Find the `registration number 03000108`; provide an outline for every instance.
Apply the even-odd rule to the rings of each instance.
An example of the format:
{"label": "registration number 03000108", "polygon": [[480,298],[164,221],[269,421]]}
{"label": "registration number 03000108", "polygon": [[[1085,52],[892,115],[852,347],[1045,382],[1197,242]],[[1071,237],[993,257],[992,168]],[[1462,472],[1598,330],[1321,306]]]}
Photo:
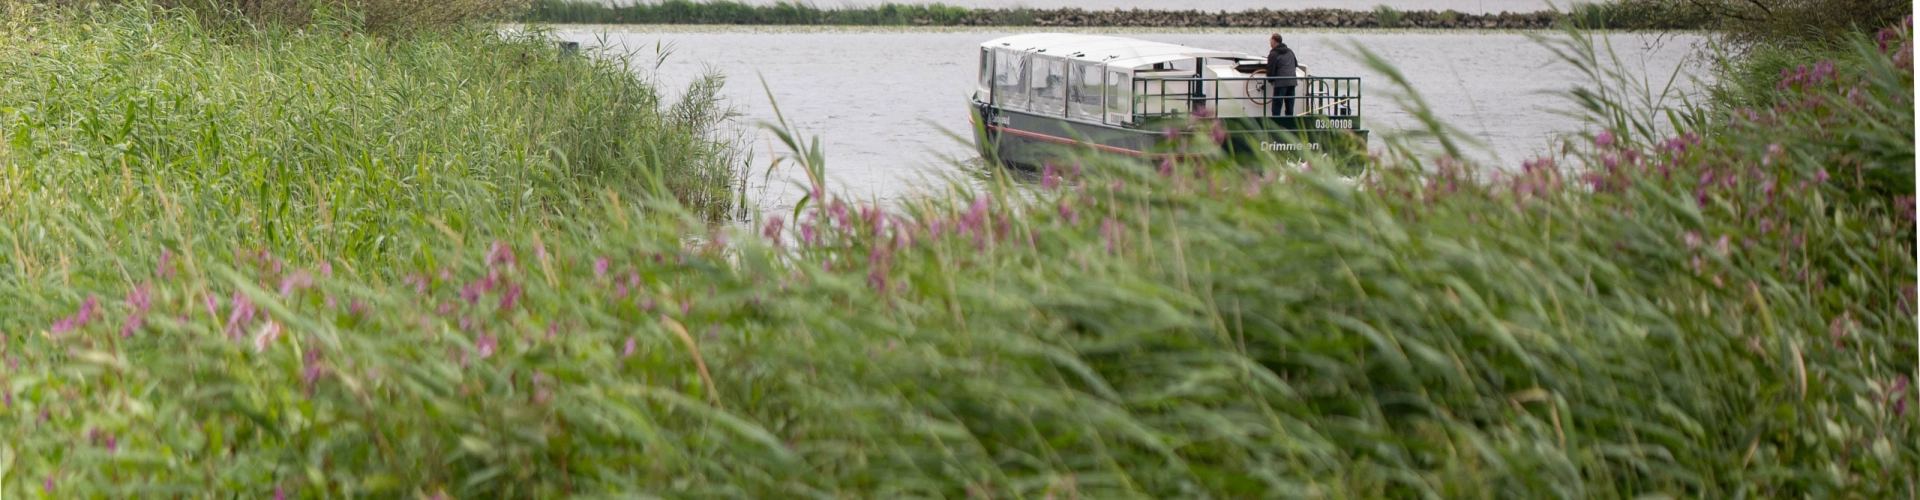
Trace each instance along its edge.
{"label": "registration number 03000108", "polygon": [[1314,121],[1314,128],[1319,129],[1354,129],[1354,124],[1352,119],[1318,119]]}

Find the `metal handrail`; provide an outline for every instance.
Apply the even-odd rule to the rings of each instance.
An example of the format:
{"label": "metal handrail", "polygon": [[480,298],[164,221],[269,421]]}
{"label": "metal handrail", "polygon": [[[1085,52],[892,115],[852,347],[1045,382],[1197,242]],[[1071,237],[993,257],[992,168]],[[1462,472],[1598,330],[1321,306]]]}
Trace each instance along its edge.
{"label": "metal handrail", "polygon": [[[1300,94],[1290,97],[1304,103],[1305,111],[1296,110],[1295,116],[1323,116],[1341,118],[1358,118],[1361,114],[1361,79],[1357,77],[1241,77],[1159,76],[1132,78],[1132,114],[1136,123],[1147,117],[1178,115],[1181,111],[1169,110],[1165,107],[1168,100],[1185,101],[1190,105],[1211,106],[1217,110],[1222,101],[1257,101],[1264,111],[1271,99],[1287,98],[1271,95],[1271,91],[1264,91],[1257,96],[1224,97],[1221,87],[1223,82],[1265,82],[1270,89],[1277,82],[1299,82]],[[1155,113],[1148,109],[1149,98],[1161,98],[1162,111]],[[1161,93],[1149,93],[1150,82],[1161,82]],[[1184,83],[1185,91],[1174,91],[1171,84]],[[1333,114],[1315,115],[1328,110],[1338,111]],[[1264,113],[1257,117],[1283,117]],[[1211,92],[1205,92],[1207,84],[1211,84]]]}

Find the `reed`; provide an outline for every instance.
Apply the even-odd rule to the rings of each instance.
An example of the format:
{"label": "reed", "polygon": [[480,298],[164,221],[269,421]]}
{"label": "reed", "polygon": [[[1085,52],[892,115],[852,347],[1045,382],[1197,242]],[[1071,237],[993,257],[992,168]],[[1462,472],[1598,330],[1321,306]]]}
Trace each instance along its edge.
{"label": "reed", "polygon": [[731,207],[732,149],[717,141],[712,128],[728,111],[718,103],[716,80],[695,85],[681,103],[666,102],[623,58],[563,57],[543,33],[451,28],[399,40],[360,35],[345,22],[324,21],[300,30],[269,26],[237,38],[209,33],[190,11],[161,11],[131,4],[87,10],[14,9],[0,53],[0,102],[10,103],[1,115],[0,240],[9,241],[6,260],[17,277],[36,278],[68,273],[78,255],[111,256],[138,243],[163,243],[179,251],[235,252],[234,241],[280,254],[329,255],[357,266],[406,257],[424,243],[419,237],[449,231],[478,236],[518,228],[542,215],[566,212],[577,196],[610,191],[629,199],[673,199],[704,217],[721,219]]}
{"label": "reed", "polygon": [[[1889,50],[1859,39],[1860,69],[1790,81],[1780,106],[1734,115],[1671,105],[1582,34],[1548,41],[1595,82],[1572,92],[1597,132],[1500,176],[1397,139],[1359,185],[1276,162],[1229,163],[1200,119],[1179,164],[1085,155],[1048,166],[1026,185],[1005,176],[884,208],[833,197],[824,184],[794,218],[764,215],[747,228],[710,226],[694,204],[574,187],[557,174],[467,169],[490,183],[420,182],[358,199],[391,216],[395,257],[369,258],[332,246],[262,245],[276,236],[219,216],[311,231],[329,226],[293,195],[254,197],[253,189],[382,175],[377,168],[221,160],[186,153],[249,140],[205,127],[221,114],[172,112],[177,121],[127,137],[183,137],[160,162],[89,144],[131,120],[83,118],[127,105],[51,68],[42,93],[13,100],[6,123],[3,243],[19,248],[0,261],[0,300],[25,306],[0,309],[0,493],[24,497],[142,496],[544,498],[561,496],[1141,498],[1204,497],[1909,497],[1916,484],[1914,190],[1869,190],[1866,178],[1913,165],[1911,28],[1899,28]],[[146,34],[194,25],[129,14],[120,25],[75,19],[37,23],[36,45],[0,47],[7,65],[109,35],[145,62],[179,57],[146,44]],[[467,109],[445,97],[511,86],[460,87],[452,64],[386,78],[440,81],[444,86],[374,96]],[[369,122],[412,120],[427,111],[355,101],[310,116]],[[373,128],[351,128],[291,149],[373,142],[434,146]],[[802,137],[781,133],[810,170],[827,160]],[[260,73],[198,70],[231,80],[271,89]],[[405,60],[403,45],[363,54],[337,44],[339,53]],[[248,58],[218,51],[199,64],[215,68]],[[448,163],[402,162],[420,179]],[[363,61],[332,78],[373,79]],[[587,64],[543,59],[528,41],[528,64]],[[336,168],[329,176],[295,177],[300,168]],[[181,102],[220,102],[218,87]],[[122,137],[127,152],[162,148]],[[477,223],[406,223],[463,216]],[[301,182],[239,182],[268,174]],[[512,121],[500,131],[547,130]],[[582,164],[552,160],[542,173]]]}

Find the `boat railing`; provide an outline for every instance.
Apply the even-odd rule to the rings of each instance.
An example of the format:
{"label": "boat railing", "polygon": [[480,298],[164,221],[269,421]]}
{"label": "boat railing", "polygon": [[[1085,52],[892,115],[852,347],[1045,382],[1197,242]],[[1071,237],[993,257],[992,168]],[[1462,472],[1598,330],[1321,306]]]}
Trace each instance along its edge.
{"label": "boat railing", "polygon": [[[1357,77],[1243,77],[1154,76],[1132,78],[1132,123],[1139,123],[1148,118],[1189,115],[1197,109],[1213,110],[1219,116],[1235,116],[1273,118],[1309,116],[1332,118],[1358,118],[1361,113],[1361,79]],[[1279,115],[1272,112],[1274,99],[1293,99],[1293,115]],[[1293,97],[1278,96],[1271,89],[1293,83],[1295,89]]]}

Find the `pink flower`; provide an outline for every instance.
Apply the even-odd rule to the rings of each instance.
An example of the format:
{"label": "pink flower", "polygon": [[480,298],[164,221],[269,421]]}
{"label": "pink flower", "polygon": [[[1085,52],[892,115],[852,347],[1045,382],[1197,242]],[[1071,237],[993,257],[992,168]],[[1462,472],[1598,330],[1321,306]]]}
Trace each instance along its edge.
{"label": "pink flower", "polygon": [[497,340],[493,335],[484,334],[479,336],[476,342],[476,349],[480,358],[485,359],[493,355],[497,347]]}
{"label": "pink flower", "polygon": [[621,353],[620,358],[625,359],[632,356],[636,350],[636,341],[634,337],[628,336],[625,341]]}
{"label": "pink flower", "polygon": [[174,270],[174,266],[172,265],[173,255],[170,250],[163,250],[156,268],[156,275],[163,279],[172,277]]}
{"label": "pink flower", "polygon": [[73,315],[55,322],[50,328],[53,334],[62,334],[82,328],[97,315],[98,301],[97,297],[89,296],[82,304],[79,310]]}
{"label": "pink flower", "polygon": [[253,346],[257,352],[264,352],[279,338],[282,329],[279,323],[269,320],[253,338]]}
{"label": "pink flower", "polygon": [[1056,188],[1059,184],[1059,176],[1050,162],[1044,164],[1041,182],[1043,189],[1050,190]]}
{"label": "pink flower", "polygon": [[1594,139],[1594,145],[1601,147],[1609,147],[1615,143],[1615,138],[1611,131],[1603,129]]}
{"label": "pink flower", "polygon": [[778,215],[773,215],[768,221],[764,227],[762,232],[762,236],[771,241],[777,246],[780,244],[780,238],[784,225],[784,219]]}
{"label": "pink flower", "polygon": [[605,277],[608,271],[609,265],[608,259],[601,257],[595,260],[593,265],[594,275],[596,279],[601,279]]}
{"label": "pink flower", "polygon": [[487,264],[490,266],[501,264],[515,265],[518,262],[510,246],[504,243],[495,241],[492,245],[487,258]]}
{"label": "pink flower", "polygon": [[509,285],[506,291],[501,298],[499,304],[499,310],[505,310],[513,308],[516,303],[518,298],[522,295],[522,287],[516,283]]}
{"label": "pink flower", "polygon": [[313,285],[313,278],[311,274],[306,271],[302,270],[296,272],[289,276],[282,278],[279,284],[279,292],[281,296],[285,297],[290,295],[293,291],[310,287]]}
{"label": "pink flower", "polygon": [[142,328],[146,317],[151,307],[151,297],[147,285],[142,284],[135,287],[126,299],[126,303],[133,311],[128,315],[120,333],[123,338],[130,337],[132,333]]}

